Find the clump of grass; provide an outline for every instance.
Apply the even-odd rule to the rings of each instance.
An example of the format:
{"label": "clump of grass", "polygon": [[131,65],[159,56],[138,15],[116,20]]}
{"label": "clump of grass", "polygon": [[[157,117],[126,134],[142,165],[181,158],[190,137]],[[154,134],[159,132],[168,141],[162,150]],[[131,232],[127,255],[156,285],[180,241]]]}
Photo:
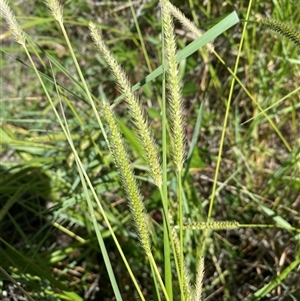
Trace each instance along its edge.
{"label": "clump of grass", "polygon": [[[162,130],[163,156],[162,160],[145,113],[142,109],[139,100],[133,92],[126,74],[112,54],[100,34],[95,23],[90,22],[89,27],[93,41],[96,45],[115,78],[118,86],[125,99],[139,137],[139,141],[144,152],[143,156],[148,168],[149,175],[159,191],[161,199],[164,221],[164,256],[160,255],[164,261],[165,272],[163,277],[161,272],[163,268],[157,262],[151,239],[155,234],[150,225],[145,203],[145,198],[134,175],[131,162],[127,153],[124,139],[118,126],[118,119],[107,101],[99,100],[96,106],[94,99],[86,82],[63,24],[63,9],[59,2],[49,0],[47,4],[53,16],[59,23],[79,75],[81,87],[94,110],[95,117],[106,139],[107,145],[111,153],[120,176],[122,185],[126,194],[138,237],[143,248],[145,257],[149,260],[156,296],[160,300],[162,291],[166,300],[176,300],[173,290],[180,293],[180,300],[202,300],[204,269],[205,241],[214,231],[236,229],[243,227],[273,227],[274,225],[258,224],[245,225],[235,221],[213,221],[213,209],[214,197],[228,183],[223,183],[217,189],[219,168],[221,162],[224,139],[226,133],[234,80],[226,106],[226,114],[219,153],[210,206],[207,222],[198,221],[184,222],[190,218],[187,214],[197,216],[199,211],[192,213],[186,198],[183,180],[183,176],[187,147],[185,131],[184,109],[182,95],[182,83],[179,77],[178,58],[175,39],[173,17],[177,18],[187,28],[199,36],[203,34],[182,13],[167,0],[161,0],[161,11],[163,27],[163,61],[162,72],[167,81],[167,90],[163,94],[162,119],[169,117],[163,124]],[[122,300],[110,261],[102,235],[105,231],[101,230],[96,219],[95,206],[97,205],[105,224],[114,240],[121,257],[134,284],[141,300],[145,300],[149,296],[144,296],[136,277],[132,271],[111,226],[110,221],[119,218],[112,215],[110,211],[105,211],[92,186],[90,180],[73,144],[67,121],[65,117],[61,119],[50,95],[26,47],[26,36],[18,24],[6,1],[0,0],[1,10],[16,41],[23,46],[27,54],[48,99],[59,121],[74,155],[89,210],[89,217],[92,221],[117,301]],[[198,261],[195,265],[197,273],[196,277],[192,277],[185,260],[184,251],[190,236],[186,235],[189,230],[200,230],[204,232],[202,239],[204,245],[198,245],[199,252]],[[293,227],[275,212],[276,208],[269,209],[254,193],[248,191],[236,178],[236,173],[232,173],[226,181],[235,181],[236,185],[260,208],[263,213],[274,220],[274,224],[290,231],[296,231]],[[271,21],[263,21],[271,28],[283,34],[299,46],[299,37],[293,29]],[[254,298],[261,298],[277,285],[276,278],[254,294]],[[168,183],[167,172],[171,175],[169,166],[174,166],[176,189],[168,191]],[[282,272],[277,278],[281,280],[286,279],[299,262],[297,257],[287,269]],[[170,132],[171,158],[166,158],[167,139],[164,134],[168,129],[167,122],[170,126]],[[81,300],[76,294],[72,294],[63,287],[63,298],[67,300]],[[53,75],[53,84],[56,89],[58,98],[62,99],[60,90]],[[1,217],[7,214],[11,201],[0,211]],[[216,267],[226,291],[226,282],[216,262]],[[107,136],[104,130],[99,116],[104,117],[107,125]],[[234,72],[227,68],[232,77],[237,78],[237,64]],[[196,279],[194,289],[190,286],[191,278]],[[212,54],[217,55],[211,44],[208,48]],[[195,250],[189,254],[185,256],[196,257]],[[152,80],[158,74],[153,71]],[[178,289],[173,287],[174,283],[178,283]],[[247,91],[239,79],[240,86]],[[194,208],[201,206],[200,200]],[[52,279],[53,284],[60,286],[56,282]],[[237,133],[239,125],[237,121],[236,126]],[[284,169],[277,177],[285,173]],[[95,204],[91,200],[91,196],[95,199]],[[175,263],[176,273],[172,267]],[[44,271],[38,270],[41,276]],[[159,161],[164,161],[162,167]],[[290,165],[298,163],[291,161]],[[190,193],[191,187],[186,188]],[[220,59],[221,63],[225,65],[224,61]],[[224,32],[219,28],[219,33]],[[194,52],[198,49],[195,45]],[[170,107],[168,112],[165,107]]]}
{"label": "clump of grass", "polygon": [[[185,138],[183,122],[183,112],[181,90],[181,83],[179,79],[178,64],[176,60],[176,51],[173,21],[168,1],[161,1],[166,57],[166,62],[168,66],[167,75],[168,89],[171,118],[170,117],[171,130],[172,156],[177,173],[178,183],[178,188],[180,233],[179,242],[175,234],[171,235],[169,225],[165,230],[166,238],[172,242],[175,259],[180,261],[175,264],[178,266],[178,276],[181,289],[181,297],[186,300],[190,300],[191,292],[188,283],[187,274],[184,269],[183,250],[183,212],[181,174],[184,162],[185,148]],[[102,106],[103,114],[108,124],[109,134],[108,144],[113,156],[125,190],[128,197],[130,206],[134,219],[139,237],[146,254],[150,260],[152,268],[155,271],[154,278],[158,280],[161,289],[164,293],[167,300],[172,300],[172,289],[170,285],[165,290],[165,286],[162,281],[151,251],[151,245],[149,237],[149,229],[147,222],[146,212],[141,195],[137,186],[119,130],[112,112],[108,104],[102,101]],[[150,132],[150,128],[145,119],[137,98],[133,94],[129,83],[124,72],[112,56],[110,52],[101,39],[94,24],[90,22],[90,28],[92,37],[112,71],[125,98],[134,120],[145,154],[146,161],[149,166],[149,170],[155,184],[161,189],[162,179],[162,173],[155,144]],[[46,89],[40,76],[36,69],[30,54],[28,52],[25,43],[24,35],[17,23],[12,13],[5,2],[3,2],[3,9],[4,15],[8,20],[9,27],[13,32],[14,37],[25,49],[30,60],[43,87],[49,101],[55,110],[50,96]],[[68,38],[63,23],[63,11],[61,6],[58,1],[49,1],[48,6],[53,16],[59,23],[73,57],[77,70],[85,88],[87,95],[91,100],[91,97]],[[166,281],[170,283],[170,279],[172,279],[171,272],[167,270]],[[65,132],[67,138],[70,136],[66,127]],[[85,188],[85,184],[82,174],[81,177]],[[92,207],[89,202],[89,206],[92,213]],[[165,263],[170,267],[170,262]],[[198,291],[201,290],[198,283]],[[168,256],[167,261],[171,259]]]}

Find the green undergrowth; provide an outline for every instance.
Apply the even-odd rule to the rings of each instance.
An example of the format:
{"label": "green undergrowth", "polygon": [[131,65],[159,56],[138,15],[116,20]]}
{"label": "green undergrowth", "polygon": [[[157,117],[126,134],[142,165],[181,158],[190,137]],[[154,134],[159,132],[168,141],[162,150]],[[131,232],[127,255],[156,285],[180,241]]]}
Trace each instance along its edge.
{"label": "green undergrowth", "polygon": [[187,3],[162,1],[162,7],[155,1],[142,2],[97,2],[71,1],[59,7],[55,0],[39,5],[23,2],[17,5],[0,0],[3,19],[1,38],[1,125],[0,287],[4,294],[25,300],[297,300],[299,295],[300,183],[300,102],[299,81],[300,21],[296,1],[267,1],[253,2],[214,1],[203,4],[191,0]]}

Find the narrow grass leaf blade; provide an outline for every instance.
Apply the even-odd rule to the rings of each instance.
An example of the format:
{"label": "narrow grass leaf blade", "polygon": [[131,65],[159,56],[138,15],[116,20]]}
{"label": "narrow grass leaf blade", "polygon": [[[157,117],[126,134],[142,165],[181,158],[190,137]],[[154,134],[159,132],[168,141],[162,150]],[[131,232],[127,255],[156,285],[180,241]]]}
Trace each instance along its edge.
{"label": "narrow grass leaf blade", "polygon": [[187,163],[185,169],[183,180],[183,182],[184,182],[188,173],[192,159],[192,156],[195,148],[197,144],[200,131],[202,118],[203,108],[204,101],[202,101],[197,116],[197,118],[195,126],[193,133],[192,140],[190,145],[189,150],[187,157]]}
{"label": "narrow grass leaf blade", "polygon": [[262,210],[270,217],[280,226],[287,228],[291,228],[291,225],[285,220],[280,216],[275,213],[277,212],[275,212],[269,208],[260,203],[259,205]]}
{"label": "narrow grass leaf blade", "polygon": [[277,286],[285,279],[286,279],[290,272],[298,267],[300,263],[300,258],[293,262],[277,276],[274,280],[270,282],[254,294],[254,298],[250,299],[253,300],[259,300],[264,297]]}
{"label": "narrow grass leaf blade", "polygon": [[177,54],[177,61],[179,62],[192,54],[202,47],[216,38],[228,29],[233,26],[239,22],[239,19],[236,12],[234,11],[217,24],[212,28],[206,32],[200,37],[195,40],[187,46]]}
{"label": "narrow grass leaf blade", "polygon": [[144,154],[143,153],[143,151],[141,147],[140,142],[134,132],[128,127],[127,127],[125,123],[124,123],[120,120],[118,120],[118,124],[123,134],[131,147],[140,155]]}
{"label": "narrow grass leaf blade", "polygon": [[[267,207],[251,193],[246,191],[245,191],[248,196],[259,206],[264,213],[275,221],[277,225],[281,226],[285,228],[290,228],[292,227],[285,219],[280,216],[274,211],[271,209]],[[238,184],[238,181],[237,182]]]}

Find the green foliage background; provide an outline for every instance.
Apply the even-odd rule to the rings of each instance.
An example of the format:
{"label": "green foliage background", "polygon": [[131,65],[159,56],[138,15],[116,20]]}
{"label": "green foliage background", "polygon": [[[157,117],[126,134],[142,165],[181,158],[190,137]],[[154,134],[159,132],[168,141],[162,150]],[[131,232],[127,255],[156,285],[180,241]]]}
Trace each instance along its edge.
{"label": "green foliage background", "polygon": [[[262,17],[272,18],[287,24],[299,24],[298,1],[253,1],[242,50],[237,76],[255,100],[255,104],[238,82],[234,87],[218,179],[214,179],[223,123],[229,98],[232,76],[216,56],[203,48],[180,63],[180,73],[183,83],[185,126],[188,147],[192,144],[194,130],[200,125],[195,148],[184,177],[185,205],[185,222],[205,222],[214,181],[216,185],[216,199],[212,216],[215,221],[239,221],[240,229],[214,231],[208,236],[205,254],[205,274],[203,286],[203,300],[296,300],[300,293],[299,273],[300,167],[299,162],[300,138],[299,48],[290,40],[256,22]],[[94,228],[72,151],[29,63],[23,48],[17,45],[2,21],[1,44],[1,202],[0,231],[1,241],[0,266],[16,280],[36,300],[113,300],[113,293],[96,237]],[[147,300],[156,300],[151,272],[137,236],[123,190],[111,156],[77,76],[75,67],[62,33],[42,1],[21,1],[18,5],[9,3],[37,50],[35,62],[60,113],[66,115],[73,143],[125,254]],[[96,104],[104,96],[111,104],[120,95],[115,80],[89,35],[88,26],[89,20],[97,23],[109,48],[124,68],[132,85],[138,82],[162,64],[161,23],[158,1],[136,1],[133,6],[146,50],[146,55],[128,1],[65,1],[64,6],[64,22],[84,76],[89,85]],[[242,27],[248,6],[248,1],[191,1],[173,3],[202,29],[207,30],[235,9],[242,22],[214,40],[215,50],[233,70],[241,38]],[[144,198],[152,231],[153,253],[159,265],[163,266],[163,253],[162,212],[160,196],[145,171],[145,164],[141,159],[139,142],[133,130],[132,119],[122,101],[115,101],[114,110],[126,141],[134,170]],[[124,300],[139,300],[135,290],[96,203],[94,203],[95,219],[100,228]],[[158,78],[138,90],[141,102],[146,111],[158,144],[161,148],[161,106],[162,78]],[[193,284],[195,280],[197,260],[201,254],[202,230],[186,230],[184,235],[185,261]],[[178,50],[182,49],[195,38],[175,21]],[[176,209],[176,185],[173,165],[168,165],[168,184],[172,211]],[[6,275],[0,273],[1,288],[21,296],[22,292],[13,287]],[[266,111],[267,116],[277,127],[279,134],[260,111],[258,105]],[[254,294],[262,288],[268,289],[268,294]],[[174,297],[176,301],[178,285],[174,279]],[[53,83],[53,77],[56,81],[60,99]]]}

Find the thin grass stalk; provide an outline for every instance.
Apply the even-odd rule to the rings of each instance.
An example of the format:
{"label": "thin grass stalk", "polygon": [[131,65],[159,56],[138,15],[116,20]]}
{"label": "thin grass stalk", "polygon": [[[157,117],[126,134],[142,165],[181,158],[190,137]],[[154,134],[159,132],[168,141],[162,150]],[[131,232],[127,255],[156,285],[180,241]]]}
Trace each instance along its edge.
{"label": "thin grass stalk", "polygon": [[[174,240],[172,238],[172,225],[173,223],[171,218],[169,218],[169,214],[167,210],[168,204],[168,199],[164,192],[163,192],[161,188],[160,194],[162,198],[164,225],[165,228],[166,226],[166,229],[164,229],[164,244],[166,239],[169,246],[169,252],[171,248],[172,249],[175,265],[176,271],[179,278],[179,281],[180,291],[183,291],[183,285],[181,281],[179,276],[180,274],[180,269],[179,256],[177,256],[177,254]],[[168,277],[172,280],[172,274],[167,274],[166,271],[167,263],[172,263],[171,262],[171,261],[166,262],[166,258],[164,258],[165,265],[165,280],[167,283]],[[170,264],[170,268],[171,268],[171,264]],[[171,284],[172,286],[172,281]]]}
{"label": "thin grass stalk", "polygon": [[[184,293],[185,299],[185,301],[191,301],[191,290],[189,282],[188,277],[187,271],[185,265],[179,267],[179,270],[182,270],[184,275],[183,278],[182,289]],[[179,241],[177,233],[172,221],[171,225],[172,229],[172,241],[174,242],[175,250],[175,251],[177,258],[180,258],[180,253],[181,255],[180,248],[180,241]],[[170,220],[172,220],[172,217],[170,217]]]}
{"label": "thin grass stalk", "polygon": [[130,6],[132,14],[136,29],[137,29],[138,34],[139,38],[146,62],[149,72],[152,72],[152,69],[149,57],[146,49],[143,35],[142,35],[135,11],[133,5],[132,0],[129,0],[130,4]]}
{"label": "thin grass stalk", "polygon": [[[171,261],[170,234],[170,227],[168,219],[169,202],[168,198],[167,181],[167,128],[166,105],[166,100],[165,89],[166,84],[165,81],[165,69],[163,69],[162,80],[162,180],[163,178],[162,185],[160,189],[160,193],[162,201],[163,209],[163,223],[164,245],[164,271],[165,277],[166,287],[170,300],[173,300],[173,287],[172,274]],[[162,39],[162,50],[164,53],[164,43]],[[163,57],[163,67],[164,65],[164,55]]]}
{"label": "thin grass stalk", "polygon": [[155,260],[151,252],[149,255],[149,259],[152,266],[154,270],[157,277],[158,281],[159,282],[162,289],[162,291],[166,299],[166,301],[171,301],[174,299],[170,299],[168,293],[166,289],[166,287],[160,275],[160,273],[157,266],[155,262]]}
{"label": "thin grass stalk", "polygon": [[194,2],[193,0],[189,0],[189,4],[191,11],[191,13],[193,17],[194,23],[195,21],[196,26],[200,26],[199,25],[198,17],[195,10]]}
{"label": "thin grass stalk", "polygon": [[[94,227],[96,235],[102,255],[106,267],[111,266],[110,261],[107,250],[105,246],[105,243],[102,236],[96,216],[94,212],[92,201],[89,194],[87,184],[84,177],[80,160],[77,156],[75,159],[79,174],[80,178],[87,201],[89,212],[92,219],[92,223]],[[121,301],[123,300],[120,291],[112,268],[108,268],[107,271],[114,294],[116,300]],[[67,130],[69,131],[67,124],[67,120],[65,118],[65,122]]]}
{"label": "thin grass stalk", "polygon": [[[181,282],[183,285],[184,281],[184,261],[183,250],[184,246],[183,241],[184,243],[183,234],[183,198],[182,175],[182,169],[177,172],[177,195],[179,207],[178,209],[179,211],[178,217],[179,221],[179,233],[180,249],[179,258],[180,266],[180,270]],[[184,293],[182,290],[182,294]]]}
{"label": "thin grass stalk", "polygon": [[102,133],[105,139],[107,144],[109,144],[103,125],[98,113],[98,111],[94,102],[87,83],[83,75],[77,59],[71,43],[69,39],[68,35],[65,29],[63,21],[63,10],[58,0],[47,0],[46,3],[49,8],[51,13],[56,20],[57,20],[59,24],[66,42],[78,74],[84,88],[84,90],[92,108]]}
{"label": "thin grass stalk", "polygon": [[161,301],[160,291],[159,288],[159,284],[157,280],[156,273],[152,264],[150,264],[152,277],[154,284],[156,294],[157,298],[157,301]]}

